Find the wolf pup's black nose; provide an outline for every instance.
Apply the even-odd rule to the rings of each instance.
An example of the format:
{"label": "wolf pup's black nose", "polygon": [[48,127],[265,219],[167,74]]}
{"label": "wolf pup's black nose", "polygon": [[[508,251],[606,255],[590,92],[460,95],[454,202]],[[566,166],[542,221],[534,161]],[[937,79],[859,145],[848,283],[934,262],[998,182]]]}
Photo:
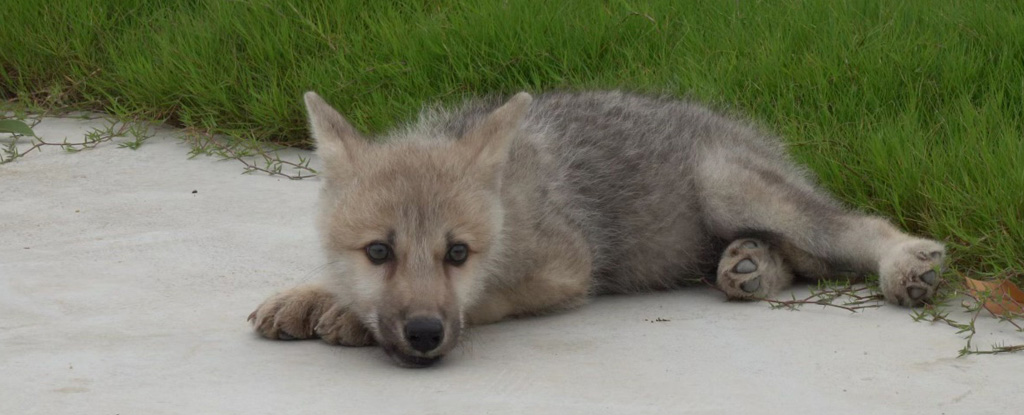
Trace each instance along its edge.
{"label": "wolf pup's black nose", "polygon": [[436,349],[442,342],[444,335],[443,323],[437,318],[419,317],[411,320],[406,323],[404,330],[405,338],[413,349],[425,353]]}

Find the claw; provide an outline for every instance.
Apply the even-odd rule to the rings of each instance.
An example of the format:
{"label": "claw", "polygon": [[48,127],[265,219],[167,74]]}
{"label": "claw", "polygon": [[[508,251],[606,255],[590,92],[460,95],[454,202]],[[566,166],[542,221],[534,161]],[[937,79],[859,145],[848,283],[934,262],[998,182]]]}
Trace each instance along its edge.
{"label": "claw", "polygon": [[759,247],[757,242],[752,240],[749,240],[744,242],[741,245],[741,247],[751,249]]}
{"label": "claw", "polygon": [[911,299],[916,300],[920,299],[928,292],[924,288],[918,287],[909,287],[907,292]]}

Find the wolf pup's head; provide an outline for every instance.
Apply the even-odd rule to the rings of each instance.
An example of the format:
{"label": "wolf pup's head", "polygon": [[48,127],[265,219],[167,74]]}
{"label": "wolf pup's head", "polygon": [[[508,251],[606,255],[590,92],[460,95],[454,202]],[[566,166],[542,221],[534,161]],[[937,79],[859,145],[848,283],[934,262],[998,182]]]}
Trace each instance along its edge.
{"label": "wolf pup's head", "polygon": [[430,137],[430,133],[410,129],[397,139],[380,142],[365,139],[336,111],[314,92],[307,92],[305,100],[319,158],[323,160],[320,229],[322,241],[329,263],[333,288],[366,325],[382,348],[400,365],[419,367],[431,364],[453,348],[459,338],[467,308],[475,302],[483,291],[490,258],[500,249],[503,213],[500,197],[501,173],[512,141],[531,102],[530,94],[520,93],[472,127],[461,137]]}

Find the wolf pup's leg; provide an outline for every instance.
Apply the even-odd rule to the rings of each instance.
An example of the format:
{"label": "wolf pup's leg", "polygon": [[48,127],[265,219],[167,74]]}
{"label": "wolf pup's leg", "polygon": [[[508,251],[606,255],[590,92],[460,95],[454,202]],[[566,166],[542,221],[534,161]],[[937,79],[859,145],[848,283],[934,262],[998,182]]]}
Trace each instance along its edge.
{"label": "wolf pup's leg", "polygon": [[319,285],[305,285],[271,296],[247,317],[258,333],[266,338],[284,340],[305,339],[317,337],[328,343],[349,346],[366,346],[374,344],[373,337],[354,313],[349,312],[346,307],[339,303],[335,295]]}
{"label": "wolf pup's leg", "polygon": [[593,287],[592,264],[591,255],[581,235],[564,225],[551,224],[541,235],[535,235],[530,244],[523,244],[524,248],[518,261],[527,261],[531,265],[513,282],[493,284],[466,314],[467,325],[480,325],[492,323],[511,317],[542,314],[577,307],[587,302],[591,296]]}
{"label": "wolf pup's leg", "polygon": [[[884,296],[890,302],[906,306],[917,305],[934,295],[944,265],[945,249],[941,243],[904,234],[885,220],[847,210],[803,176],[789,161],[772,154],[762,155],[725,148],[710,151],[697,170],[700,189],[708,229],[717,236],[727,240],[735,239],[747,232],[763,232],[778,238],[798,250],[831,266],[831,271],[846,270],[878,274]],[[751,267],[740,259],[734,266],[745,270]],[[754,282],[748,282],[748,288],[753,287]]]}

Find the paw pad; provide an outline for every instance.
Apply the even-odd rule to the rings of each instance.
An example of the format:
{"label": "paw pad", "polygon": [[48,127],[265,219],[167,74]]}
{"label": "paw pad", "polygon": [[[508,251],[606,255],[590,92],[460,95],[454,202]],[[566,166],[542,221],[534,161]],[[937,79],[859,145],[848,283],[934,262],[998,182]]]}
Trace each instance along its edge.
{"label": "paw pad", "polygon": [[760,288],[761,282],[761,277],[756,277],[752,279],[747,281],[746,281],[741,284],[741,289],[748,293],[752,293],[756,291]]}
{"label": "paw pad", "polygon": [[919,276],[919,278],[926,283],[930,285],[934,285],[938,282],[938,278],[936,273],[933,269],[933,271],[929,271]]}
{"label": "paw pad", "polygon": [[744,274],[753,272],[757,270],[757,265],[750,259],[744,259],[738,263],[733,269],[734,272],[740,273]]}
{"label": "paw pad", "polygon": [[916,300],[920,299],[928,292],[924,288],[918,287],[910,287],[906,290],[911,299]]}

